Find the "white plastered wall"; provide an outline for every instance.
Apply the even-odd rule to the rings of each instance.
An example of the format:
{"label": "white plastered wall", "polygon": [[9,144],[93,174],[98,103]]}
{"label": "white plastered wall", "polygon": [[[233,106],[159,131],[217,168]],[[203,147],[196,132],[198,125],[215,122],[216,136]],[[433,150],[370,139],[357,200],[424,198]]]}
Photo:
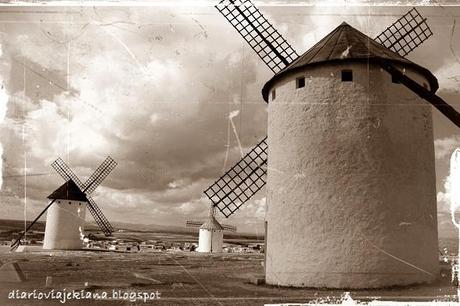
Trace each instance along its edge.
{"label": "white plastered wall", "polygon": [[200,252],[211,252],[215,253],[222,252],[223,238],[223,233],[221,230],[217,230],[213,231],[205,229],[200,229],[199,232],[199,245],[197,251]]}
{"label": "white plastered wall", "polygon": [[[438,276],[438,252],[434,152],[431,107],[402,85],[392,83],[390,75],[376,66],[363,63],[319,65],[275,83],[276,99],[269,102],[268,141],[269,150],[267,188],[268,220],[266,278],[268,284],[303,287],[364,288],[411,284],[432,281]],[[354,82],[341,82],[341,69],[352,69]],[[428,82],[414,71],[406,69],[407,74],[422,84]],[[306,76],[305,88],[296,89],[295,79],[300,76]]]}
{"label": "white plastered wall", "polygon": [[46,223],[43,249],[82,249],[83,234],[85,221],[86,207],[86,202],[63,200],[56,200],[54,204],[48,209]]}

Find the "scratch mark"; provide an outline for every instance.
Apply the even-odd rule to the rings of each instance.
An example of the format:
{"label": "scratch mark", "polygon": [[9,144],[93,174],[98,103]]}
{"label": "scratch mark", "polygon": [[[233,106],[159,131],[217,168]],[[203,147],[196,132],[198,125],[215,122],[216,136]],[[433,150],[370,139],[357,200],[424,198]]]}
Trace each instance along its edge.
{"label": "scratch mark", "polygon": [[76,99],[77,100],[88,106],[94,110],[102,114],[104,114],[104,112],[94,105],[82,99],[78,96],[74,90],[69,89],[65,86],[63,86],[51,80],[51,79],[37,71],[20,61],[14,58],[12,60],[23,66],[25,68],[41,78],[49,82],[49,84],[58,88],[64,91],[68,91],[70,95]]}
{"label": "scratch mark", "polygon": [[192,18],[193,21],[199,26],[202,31],[198,33],[195,35],[193,36],[196,38],[201,37],[205,37],[203,38],[208,39],[208,35],[205,29],[202,24],[198,21],[196,19]]}
{"label": "scratch mark", "polygon": [[155,284],[162,284],[162,282],[158,280],[148,277],[139,273],[133,272],[133,274],[136,278],[149,280],[150,281]]}
{"label": "scratch mark", "polygon": [[361,233],[362,238],[372,246],[381,252],[413,268],[429,275],[434,277],[435,276],[431,273],[404,260],[388,252],[374,244],[370,241]]}
{"label": "scratch mark", "polygon": [[240,111],[238,110],[231,112],[228,117],[231,124],[237,141],[239,148],[241,156],[241,158],[244,158],[244,155],[242,147],[236,127],[233,121],[233,118],[237,116],[239,116],[238,115]]}
{"label": "scratch mark", "polygon": [[450,45],[450,49],[452,54],[458,63],[460,63],[460,61],[455,52],[453,46],[453,40],[455,29],[456,23],[456,19],[454,18],[451,32]]}
{"label": "scratch mark", "polygon": [[131,57],[139,68],[141,70],[145,73],[145,71],[143,67],[140,63],[137,58],[134,54],[124,42],[115,35],[109,31],[105,28],[103,28],[106,33],[108,34],[122,46],[125,50]]}
{"label": "scratch mark", "polygon": [[225,146],[226,146],[226,150],[225,155],[224,162],[222,170],[223,173],[225,173],[227,165],[229,152],[230,148],[230,125],[231,127],[230,119],[228,119],[227,130],[227,142]]}

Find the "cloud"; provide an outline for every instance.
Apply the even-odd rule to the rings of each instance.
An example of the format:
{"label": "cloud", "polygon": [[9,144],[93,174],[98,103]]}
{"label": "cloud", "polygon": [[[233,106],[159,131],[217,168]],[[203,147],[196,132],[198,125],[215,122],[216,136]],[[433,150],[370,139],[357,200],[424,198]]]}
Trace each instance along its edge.
{"label": "cloud", "polygon": [[435,152],[435,157],[437,160],[446,158],[446,157],[451,155],[454,152],[455,148],[459,147],[460,145],[460,136],[458,135],[454,135],[452,136],[434,140]]}
{"label": "cloud", "polygon": [[440,89],[448,90],[458,94],[460,93],[460,73],[459,75],[460,67],[460,62],[451,61],[445,64],[437,69],[434,73],[438,79],[440,85]]}
{"label": "cloud", "polygon": [[[45,25],[45,34],[31,24],[8,30],[8,54],[14,54],[43,76],[64,85],[57,89],[53,84],[40,82],[44,77],[26,70],[26,85],[23,84],[24,67],[16,65],[7,82],[8,88],[16,88],[11,96],[14,102],[8,110],[5,128],[2,135],[6,158],[5,167],[11,175],[0,194],[9,204],[1,204],[19,212],[26,187],[23,180],[14,178],[23,173],[24,160],[30,168],[27,173],[50,172],[50,177],[27,177],[27,199],[46,204],[45,196],[62,184],[62,180],[48,165],[60,155],[82,179],[88,176],[108,154],[118,161],[118,166],[95,192],[93,196],[110,220],[149,223],[182,223],[184,219],[207,214],[210,201],[203,197],[202,191],[220,175],[227,148],[227,116],[230,109],[241,112],[235,123],[244,151],[248,149],[264,136],[266,127],[266,105],[257,91],[249,88],[260,88],[265,80],[256,70],[256,58],[241,49],[241,40],[220,40],[220,28],[204,17],[199,22],[206,29],[207,37],[195,37],[196,32],[203,30],[187,15],[161,14],[152,8],[144,11],[128,8],[124,17],[127,23],[119,27],[91,25],[84,27],[75,25],[68,33],[73,39],[70,44],[62,43],[66,32],[58,23],[53,29]],[[229,164],[239,159],[236,139],[230,138]],[[146,24],[158,18],[166,19],[175,28]],[[111,10],[98,10],[102,19],[112,15]],[[38,94],[31,94],[28,83]],[[55,57],[56,61],[46,60]]]}
{"label": "cloud", "polygon": [[452,226],[460,227],[460,187],[459,189],[460,181],[460,148],[456,148],[451,157],[450,162],[450,171],[444,182],[444,190],[437,193],[438,210],[438,220],[441,227],[442,225],[444,234],[452,232]]}
{"label": "cloud", "polygon": [[[237,141],[233,134],[228,137],[228,115],[239,113],[233,121],[245,153],[266,135],[267,108],[260,95],[260,89],[273,74],[213,7],[187,8],[136,7],[119,9],[99,7],[81,9],[71,23],[54,23],[49,14],[21,14],[32,23],[6,24],[2,32],[2,55],[0,67],[9,101],[1,132],[5,179],[0,193],[2,210],[9,216],[22,216],[24,197],[36,207],[26,206],[31,213],[46,203],[45,197],[63,182],[48,165],[59,156],[63,157],[80,177],[88,176],[108,154],[118,161],[118,166],[93,196],[111,220],[150,223],[181,223],[186,218],[206,216],[210,203],[201,192],[222,173],[228,143],[230,147],[226,169],[240,158]],[[298,7],[262,7],[264,14],[301,54],[344,20],[371,37],[375,37],[407,9],[393,7],[389,13],[377,18],[366,13],[371,9],[359,7],[333,8],[309,8],[305,14],[298,14]],[[241,229],[259,227],[263,224],[266,204],[263,189],[227,221],[236,224]],[[447,157],[458,144],[460,138],[451,136],[435,140],[437,160]],[[429,41],[425,51],[416,50],[415,59],[429,62],[435,68],[446,64],[437,57],[430,56],[436,46]],[[439,70],[440,76],[455,77],[454,70]],[[25,178],[20,176],[25,170],[31,175]],[[378,13],[381,8],[372,8],[372,13]]]}

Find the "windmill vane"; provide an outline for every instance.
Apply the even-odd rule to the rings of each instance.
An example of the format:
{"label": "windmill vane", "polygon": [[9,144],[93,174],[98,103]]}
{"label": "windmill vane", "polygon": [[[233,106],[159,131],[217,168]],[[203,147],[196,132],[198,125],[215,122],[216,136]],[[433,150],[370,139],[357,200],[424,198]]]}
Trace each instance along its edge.
{"label": "windmill vane", "polygon": [[266,137],[258,144],[237,163],[222,176],[204,192],[212,202],[221,212],[227,218],[236,211],[243,204],[255,194],[266,184],[267,144],[267,139]]}
{"label": "windmill vane", "polygon": [[211,203],[209,210],[208,217],[206,221],[186,221],[186,227],[191,228],[199,228],[199,238],[197,252],[218,253],[222,252],[223,244],[223,231],[232,232],[236,232],[237,228],[231,225],[221,224],[218,221],[215,216],[215,206]]}
{"label": "windmill vane", "polygon": [[375,38],[376,41],[404,57],[411,52],[431,36],[434,35],[426,22],[426,18],[423,18],[415,8],[413,8],[390,26],[388,28]]}
{"label": "windmill vane", "polygon": [[219,11],[231,24],[240,34],[271,70],[275,73],[281,70],[298,57],[297,53],[281,35],[249,0],[241,1],[227,1],[223,0],[216,7]]}

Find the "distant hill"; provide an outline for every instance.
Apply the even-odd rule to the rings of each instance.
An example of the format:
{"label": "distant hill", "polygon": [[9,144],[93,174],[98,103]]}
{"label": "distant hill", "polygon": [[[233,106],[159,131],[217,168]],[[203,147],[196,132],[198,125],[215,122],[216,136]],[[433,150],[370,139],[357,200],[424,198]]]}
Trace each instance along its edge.
{"label": "distant hill", "polygon": [[[117,222],[110,222],[116,230],[123,230],[128,232],[151,233],[187,234],[194,234],[198,232],[198,229],[173,226],[150,224],[136,224]],[[24,221],[20,220],[0,219],[0,231],[5,232],[10,231],[19,232],[24,230]],[[254,234],[243,233],[239,233],[225,233],[225,237],[230,238],[259,239],[263,239],[263,236],[258,236]],[[36,231],[45,231],[45,221],[37,221],[31,230]],[[85,228],[86,231],[97,232],[99,229],[95,223],[87,222]],[[27,221],[27,227],[31,222],[32,221]]]}

